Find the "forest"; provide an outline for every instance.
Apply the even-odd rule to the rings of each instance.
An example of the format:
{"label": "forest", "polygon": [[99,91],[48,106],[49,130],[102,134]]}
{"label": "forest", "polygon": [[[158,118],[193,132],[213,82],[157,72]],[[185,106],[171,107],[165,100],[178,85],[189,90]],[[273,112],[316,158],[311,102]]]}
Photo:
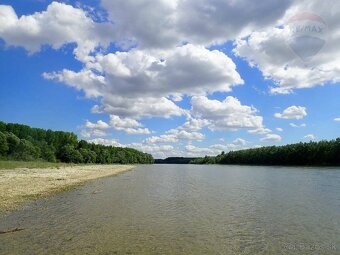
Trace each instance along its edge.
{"label": "forest", "polygon": [[183,157],[167,157],[169,158],[161,159],[155,159],[155,164],[188,164],[193,160],[197,158]]}
{"label": "forest", "polygon": [[114,164],[152,164],[154,161],[153,157],[149,154],[141,152],[132,148],[124,148],[100,145],[90,143],[84,140],[79,141],[77,137],[74,133],[59,131],[46,130],[38,128],[32,128],[26,125],[0,122],[0,160],[7,160],[34,161],[40,160],[51,162],[79,163]]}
{"label": "forest", "polygon": [[340,137],[335,140],[314,142],[292,144],[281,146],[271,146],[234,151],[231,151],[227,153],[223,152],[216,156],[211,157],[207,156],[195,159],[189,163],[196,164],[224,164],[257,165],[264,165],[303,166],[340,166]]}

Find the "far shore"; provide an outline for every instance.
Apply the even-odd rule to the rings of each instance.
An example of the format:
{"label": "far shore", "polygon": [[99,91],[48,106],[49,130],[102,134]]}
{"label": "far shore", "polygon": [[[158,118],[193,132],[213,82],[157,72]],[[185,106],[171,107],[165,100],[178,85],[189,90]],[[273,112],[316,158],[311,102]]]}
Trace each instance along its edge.
{"label": "far shore", "polygon": [[136,167],[132,165],[81,165],[79,166],[71,165],[54,168],[49,167],[43,168],[27,168],[5,169],[0,169],[0,212],[10,211],[17,208],[25,202],[48,196],[57,192],[64,191],[76,186],[83,184],[88,181],[128,171]]}

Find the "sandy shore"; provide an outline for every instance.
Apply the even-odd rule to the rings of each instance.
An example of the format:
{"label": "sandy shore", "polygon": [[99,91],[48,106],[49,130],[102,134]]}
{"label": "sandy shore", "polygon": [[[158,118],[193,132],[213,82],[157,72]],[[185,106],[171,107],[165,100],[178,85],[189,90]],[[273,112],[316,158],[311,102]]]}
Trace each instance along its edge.
{"label": "sandy shore", "polygon": [[88,166],[77,166],[58,168],[28,169],[24,168],[18,169],[0,170],[0,212],[13,209],[17,207],[24,202],[46,196],[56,192],[66,190],[77,185],[83,184],[84,182],[102,177],[113,175],[130,170],[135,166],[127,165],[90,165]]}

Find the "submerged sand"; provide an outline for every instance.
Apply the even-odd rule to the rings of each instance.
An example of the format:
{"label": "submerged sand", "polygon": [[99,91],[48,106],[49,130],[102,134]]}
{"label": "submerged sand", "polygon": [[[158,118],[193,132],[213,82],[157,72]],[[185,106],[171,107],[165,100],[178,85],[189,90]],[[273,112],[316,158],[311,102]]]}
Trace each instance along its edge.
{"label": "submerged sand", "polygon": [[58,168],[49,168],[29,169],[25,168],[17,169],[0,170],[0,211],[10,210],[15,208],[24,202],[46,196],[56,192],[65,190],[84,183],[87,181],[102,177],[114,175],[126,171],[131,170],[135,166],[127,165],[93,165],[83,166],[75,166]]}

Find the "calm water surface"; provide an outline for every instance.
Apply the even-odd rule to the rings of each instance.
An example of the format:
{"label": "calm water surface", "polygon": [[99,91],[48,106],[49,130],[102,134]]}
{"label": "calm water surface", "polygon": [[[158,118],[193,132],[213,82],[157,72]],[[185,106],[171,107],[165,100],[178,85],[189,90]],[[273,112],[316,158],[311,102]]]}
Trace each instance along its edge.
{"label": "calm water surface", "polygon": [[0,217],[0,230],[23,228],[24,231],[0,235],[0,254],[274,254],[340,254],[340,168],[306,168],[222,166],[166,165],[154,165],[152,166],[141,166],[132,171],[115,176],[94,181],[83,187],[26,205],[23,209]]}

